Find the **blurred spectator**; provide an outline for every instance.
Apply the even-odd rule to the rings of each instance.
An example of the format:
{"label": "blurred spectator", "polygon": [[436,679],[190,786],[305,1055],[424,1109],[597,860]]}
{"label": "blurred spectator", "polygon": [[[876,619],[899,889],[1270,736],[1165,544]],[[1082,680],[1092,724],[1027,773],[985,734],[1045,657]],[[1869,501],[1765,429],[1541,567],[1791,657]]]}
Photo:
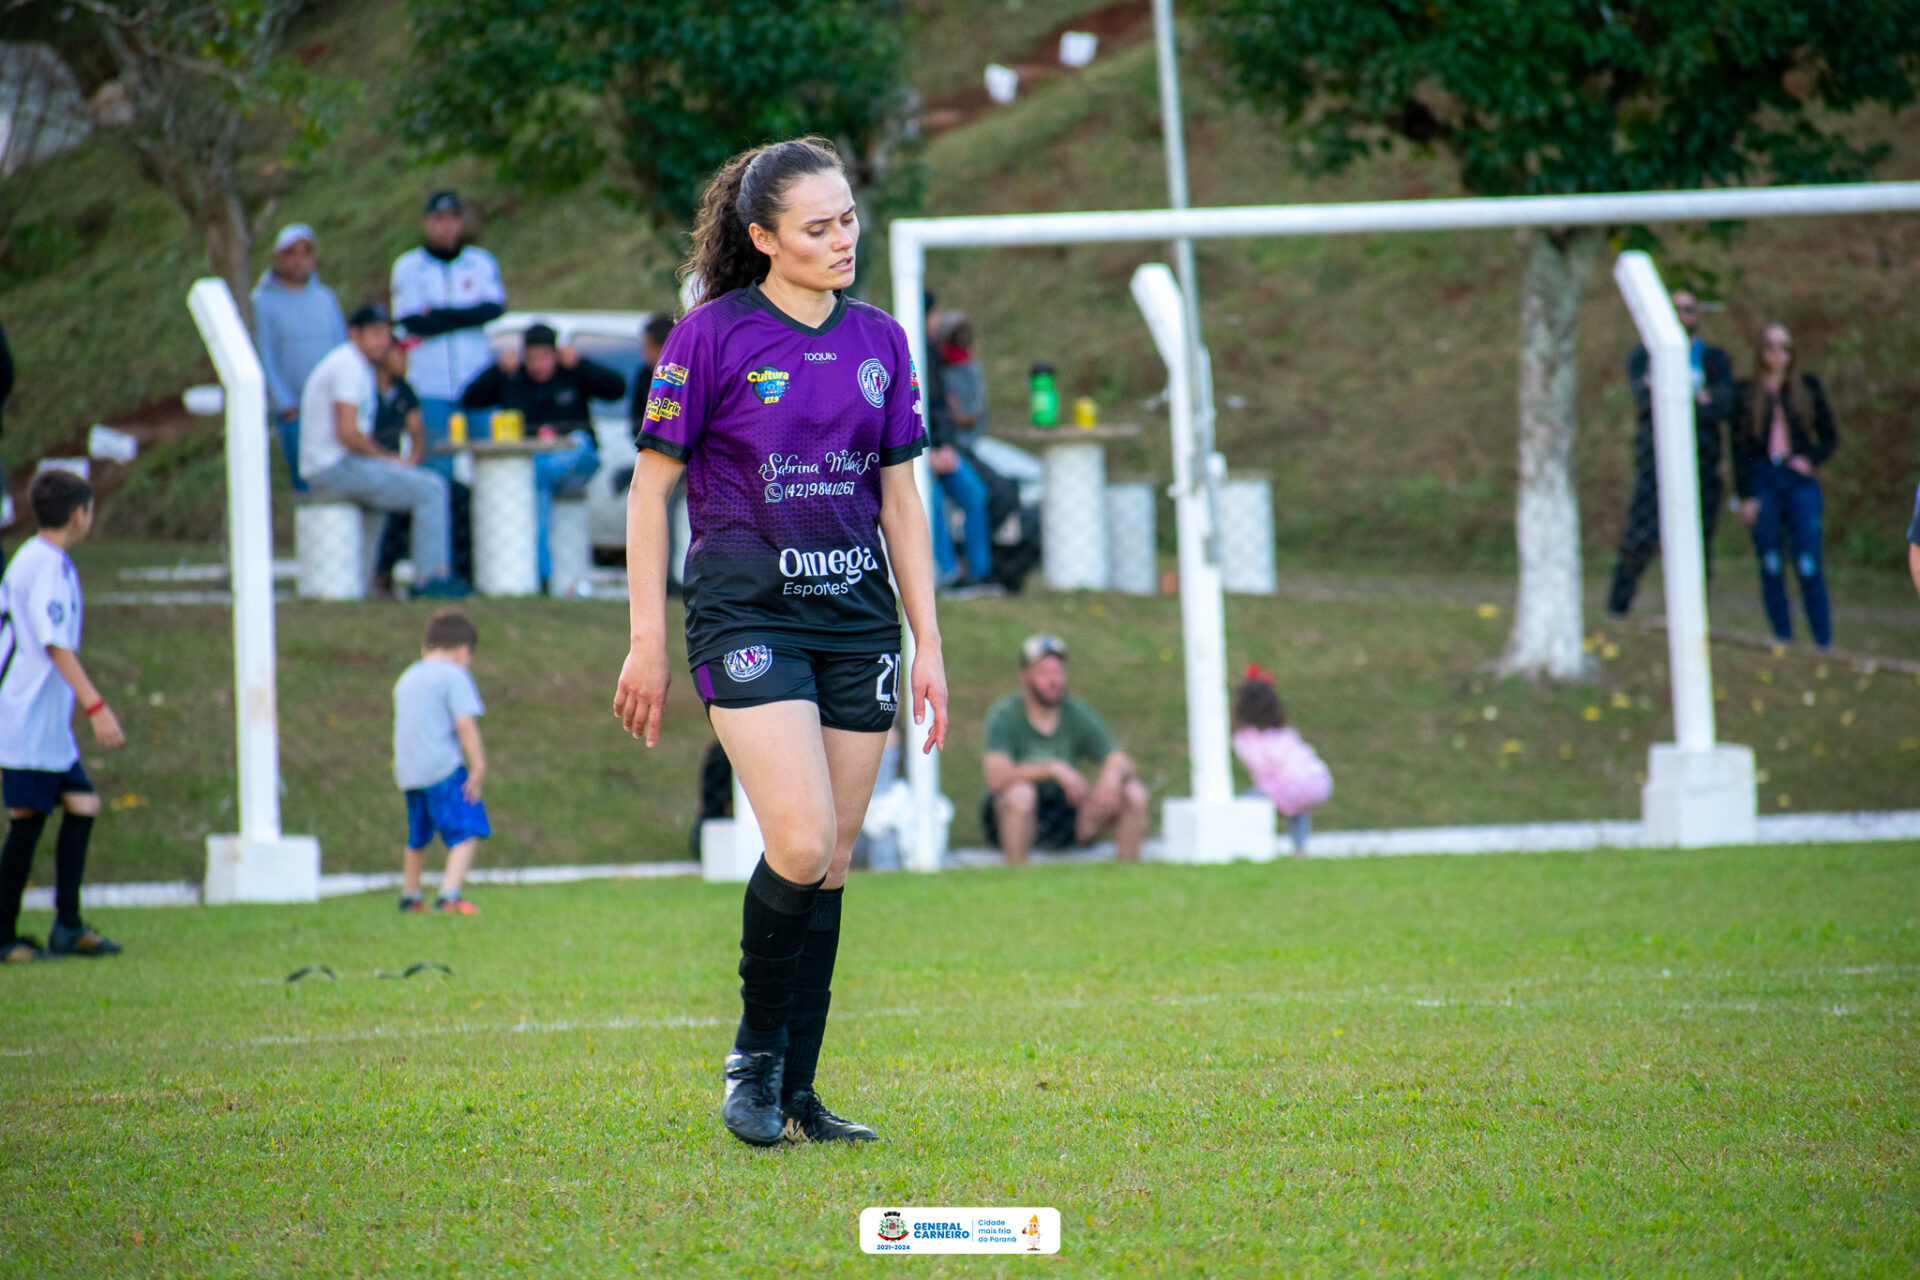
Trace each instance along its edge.
{"label": "blurred spectator", "polygon": [[1837,446],[1837,429],[1821,385],[1813,375],[1797,373],[1792,337],[1784,325],[1773,321],[1762,328],[1755,359],[1755,376],[1738,387],[1738,412],[1732,433],[1735,478],[1742,520],[1748,525],[1759,561],[1763,602],[1774,636],[1783,643],[1792,637],[1783,558],[1784,542],[1790,541],[1808,623],[1816,644],[1823,649],[1831,645],[1830,605],[1822,565],[1823,498],[1814,470],[1826,462]]}
{"label": "blurred spectator", "polygon": [[296,222],[281,229],[274,243],[270,268],[262,276],[252,294],[256,342],[266,380],[269,404],[295,491],[306,490],[299,466],[301,394],[310,373],[323,357],[346,340],[346,324],[334,291],[320,281],[317,270],[317,242],[312,228]]}
{"label": "blurred spectator", "polygon": [[1914,511],[1907,534],[1909,546],[1908,555],[1910,572],[1916,591],[1920,591],[1920,491],[1917,491]]}
{"label": "blurred spectator", "polygon": [[1274,675],[1251,664],[1233,698],[1231,747],[1257,789],[1287,820],[1295,856],[1305,856],[1313,812],[1329,798],[1333,784],[1329,769],[1289,722],[1274,686]]}
{"label": "blurred spectator", "polygon": [[[411,465],[420,466],[427,455],[427,443],[418,398],[407,378],[410,350],[418,345],[419,339],[395,339],[385,359],[375,366],[378,399],[372,436],[377,446],[399,454]],[[377,595],[391,593],[393,567],[407,555],[411,529],[411,515],[398,511],[387,518],[375,566],[374,589]],[[471,581],[471,550],[468,535],[471,489],[458,481],[449,481],[451,528],[452,571],[455,577]]]}
{"label": "blurred spectator", "polygon": [[465,408],[504,408],[520,411],[529,430],[544,436],[563,435],[571,441],[568,449],[534,455],[538,507],[538,565],[541,580],[551,577],[549,531],[553,498],[581,494],[599,468],[598,447],[590,412],[590,399],[617,400],[626,393],[624,376],[580,355],[572,346],[558,347],[555,330],[544,324],[533,324],[525,331],[521,350],[503,349],[495,363],[465,387],[460,400]]}
{"label": "blurred spectator", "polygon": [[[1033,845],[1054,848],[1087,844],[1111,830],[1120,860],[1138,860],[1147,822],[1148,793],[1128,755],[1118,749],[1102,719],[1083,703],[1067,694],[1067,648],[1059,637],[1043,634],[1030,637],[1021,646],[1021,689],[998,700],[988,712],[984,734],[985,794],[980,815],[988,840],[1004,850],[1008,865],[1025,865]],[[1095,766],[1096,776],[1090,783],[1075,765],[1083,761]]]}
{"label": "blurred spectator", "polygon": [[463,243],[466,213],[458,194],[442,189],[429,196],[424,213],[424,244],[398,257],[391,272],[391,291],[394,314],[408,336],[425,339],[412,355],[409,379],[419,396],[428,439],[434,451],[426,465],[442,475],[451,476],[452,456],[439,450],[447,442],[447,424],[463,389],[490,364],[492,357],[483,326],[504,313],[506,299],[497,262],[485,249]]}
{"label": "blurred spectator", "polygon": [[[4,405],[13,387],[15,370],[9,347],[6,340],[4,328],[0,328],[0,437],[4,437]],[[0,531],[4,530],[10,522],[12,503],[5,484],[4,452],[0,452]],[[4,543],[0,543],[0,559],[4,559],[3,550]]]}
{"label": "blurred spectator", "polygon": [[[1720,474],[1723,425],[1731,421],[1734,405],[1734,383],[1731,363],[1724,350],[1708,345],[1698,334],[1701,312],[1696,296],[1683,289],[1672,294],[1673,309],[1689,336],[1702,528],[1704,565],[1710,575],[1712,543],[1725,491]],[[1636,344],[1627,360],[1627,377],[1637,412],[1634,442],[1635,481],[1607,603],[1608,613],[1617,618],[1626,616],[1640,580],[1660,545],[1660,526],[1649,357],[1644,345]]]}
{"label": "blurred spectator", "polygon": [[321,360],[309,377],[302,396],[301,470],[313,494],[348,499],[372,509],[411,512],[412,558],[416,573],[415,594],[432,596],[463,595],[467,589],[447,576],[447,482],[374,443],[371,435],[378,399],[375,363],[384,361],[391,343],[391,326],[386,309],[376,304],[360,307],[349,320],[347,340]]}
{"label": "blurred spectator", "polygon": [[973,329],[964,312],[941,313],[932,362],[940,371],[934,382],[941,390],[929,419],[929,464],[943,497],[960,509],[966,569],[961,573],[952,536],[951,523],[943,505],[934,522],[933,551],[943,585],[952,590],[964,590],[986,582],[993,568],[988,486],[969,455],[970,446],[985,429],[985,385],[979,364],[972,356]]}

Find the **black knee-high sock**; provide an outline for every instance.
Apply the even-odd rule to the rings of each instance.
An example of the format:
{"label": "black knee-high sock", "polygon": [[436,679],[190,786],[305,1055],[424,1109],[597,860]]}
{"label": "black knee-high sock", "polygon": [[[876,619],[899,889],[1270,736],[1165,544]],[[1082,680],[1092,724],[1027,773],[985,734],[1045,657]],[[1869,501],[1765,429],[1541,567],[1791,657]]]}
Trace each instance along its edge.
{"label": "black knee-high sock", "polygon": [[804,938],[820,882],[803,885],[788,881],[772,870],[763,857],[751,875],[744,898],[740,971],[743,1015],[736,1037],[736,1047],[749,1053],[785,1049],[788,1041],[787,1025]]}
{"label": "black knee-high sock", "polygon": [[82,925],[80,910],[80,890],[94,817],[69,811],[63,816],[56,843],[56,873],[55,906],[57,920],[63,927],[78,928]]}
{"label": "black knee-high sock", "polygon": [[789,1043],[782,1092],[787,1100],[803,1090],[811,1090],[830,1006],[832,974],[837,956],[843,889],[823,890],[816,895],[802,949],[788,1024]]}
{"label": "black knee-high sock", "polygon": [[0,945],[11,944],[15,937],[23,892],[30,873],[34,849],[48,818],[44,813],[11,818],[4,845],[0,845]]}

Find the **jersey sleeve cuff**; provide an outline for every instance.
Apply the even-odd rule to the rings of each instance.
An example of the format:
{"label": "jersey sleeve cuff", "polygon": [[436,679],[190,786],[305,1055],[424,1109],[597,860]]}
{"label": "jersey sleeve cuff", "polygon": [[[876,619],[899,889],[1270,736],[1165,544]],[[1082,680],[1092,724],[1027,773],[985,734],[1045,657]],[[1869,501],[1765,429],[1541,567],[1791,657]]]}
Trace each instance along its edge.
{"label": "jersey sleeve cuff", "polygon": [[909,443],[888,447],[882,450],[880,460],[881,466],[888,467],[912,460],[924,452],[927,447],[927,437],[923,434]]}
{"label": "jersey sleeve cuff", "polygon": [[691,458],[691,449],[686,445],[651,432],[642,432],[636,446],[643,451],[649,449],[659,452],[673,460],[685,463]]}

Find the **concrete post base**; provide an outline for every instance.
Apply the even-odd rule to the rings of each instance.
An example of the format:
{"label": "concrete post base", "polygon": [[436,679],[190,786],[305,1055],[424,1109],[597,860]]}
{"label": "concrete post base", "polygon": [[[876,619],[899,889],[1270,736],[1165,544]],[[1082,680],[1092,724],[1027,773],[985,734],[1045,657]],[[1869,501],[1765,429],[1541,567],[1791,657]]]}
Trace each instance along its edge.
{"label": "concrete post base", "polygon": [[1750,843],[1757,839],[1757,798],[1753,752],[1746,746],[1720,744],[1706,750],[1684,750],[1674,744],[1653,744],[1649,752],[1648,780],[1642,790],[1644,835],[1647,845],[1687,848]]}
{"label": "concrete post base", "polygon": [[1222,863],[1242,859],[1265,861],[1275,857],[1275,809],[1264,799],[1235,799],[1220,803],[1206,803],[1178,797],[1163,802],[1163,861],[1185,863]]}
{"label": "concrete post base", "polygon": [[208,906],[252,902],[315,902],[319,901],[320,847],[316,838],[308,836],[283,836],[276,840],[252,840],[236,834],[207,837],[208,866],[203,899]]}
{"label": "concrete post base", "polygon": [[703,879],[712,882],[744,882],[749,879],[762,854],[763,847],[757,823],[742,823],[730,817],[704,820],[701,827],[701,863]]}

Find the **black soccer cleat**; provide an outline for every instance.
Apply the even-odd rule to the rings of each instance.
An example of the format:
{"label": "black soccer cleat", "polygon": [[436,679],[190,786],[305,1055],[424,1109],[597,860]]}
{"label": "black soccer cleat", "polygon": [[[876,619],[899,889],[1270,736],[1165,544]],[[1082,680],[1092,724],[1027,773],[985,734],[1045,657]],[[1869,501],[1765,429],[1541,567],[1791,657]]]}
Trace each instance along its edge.
{"label": "black soccer cleat", "polygon": [[723,1076],[725,1084],[721,1114],[726,1129],[741,1141],[758,1146],[774,1146],[783,1139],[783,1120],[779,1097],[785,1059],[784,1051],[745,1052],[735,1049],[726,1057]]}
{"label": "black soccer cleat", "polygon": [[122,947],[104,937],[93,926],[83,923],[76,928],[62,925],[56,921],[49,932],[49,953],[58,956],[80,956],[94,958],[120,954]]}
{"label": "black soccer cleat", "polygon": [[831,1112],[811,1090],[800,1090],[783,1105],[783,1136],[789,1141],[799,1143],[849,1142],[858,1143],[878,1141],[876,1132],[869,1126],[842,1118]]}
{"label": "black soccer cleat", "polygon": [[0,945],[0,964],[13,965],[22,965],[49,958],[47,954],[40,944],[38,940],[28,935],[19,934],[11,943]]}

